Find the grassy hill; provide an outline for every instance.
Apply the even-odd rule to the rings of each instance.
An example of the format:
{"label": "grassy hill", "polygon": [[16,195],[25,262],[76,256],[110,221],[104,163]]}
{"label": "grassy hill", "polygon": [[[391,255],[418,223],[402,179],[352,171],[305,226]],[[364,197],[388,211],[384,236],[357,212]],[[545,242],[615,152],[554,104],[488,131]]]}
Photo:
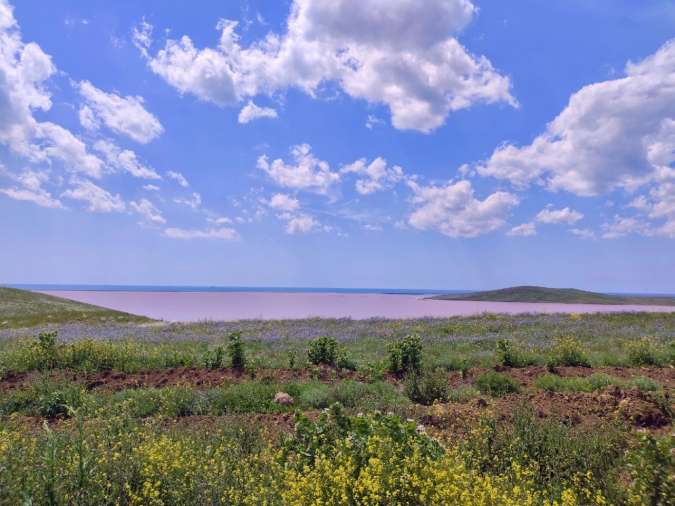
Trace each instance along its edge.
{"label": "grassy hill", "polygon": [[28,291],[4,287],[0,287],[0,328],[16,328],[29,327],[51,323],[84,322],[88,323],[109,322],[136,322],[149,321],[146,318],[61,298]]}
{"label": "grassy hill", "polygon": [[508,288],[464,294],[442,295],[435,296],[430,298],[436,300],[459,300],[482,301],[511,302],[539,302],[562,303],[598,304],[615,304],[622,305],[626,304],[647,305],[675,305],[675,298],[658,296],[624,296],[612,295],[567,288],[563,289],[534,286],[519,286]]}

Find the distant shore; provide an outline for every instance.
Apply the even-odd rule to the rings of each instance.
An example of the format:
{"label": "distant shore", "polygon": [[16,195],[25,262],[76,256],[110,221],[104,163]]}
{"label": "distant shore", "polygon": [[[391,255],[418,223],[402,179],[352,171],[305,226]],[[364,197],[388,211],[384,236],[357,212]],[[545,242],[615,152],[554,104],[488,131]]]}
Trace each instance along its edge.
{"label": "distant shore", "polygon": [[122,291],[43,290],[39,292],[160,320],[187,322],[206,320],[220,320],[225,321],[263,319],[268,320],[317,318],[351,318],[356,320],[374,318],[405,319],[412,318],[466,316],[488,313],[520,314],[525,313],[663,312],[675,312],[675,306],[581,304],[430,300],[421,295],[374,293],[350,293],[270,291]]}

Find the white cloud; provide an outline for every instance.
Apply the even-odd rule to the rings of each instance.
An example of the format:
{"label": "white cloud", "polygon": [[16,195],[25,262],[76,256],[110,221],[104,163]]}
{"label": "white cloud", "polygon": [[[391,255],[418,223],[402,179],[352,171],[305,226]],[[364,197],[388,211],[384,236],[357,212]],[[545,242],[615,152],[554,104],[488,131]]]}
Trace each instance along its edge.
{"label": "white cloud", "polygon": [[328,81],[335,82],[350,97],[388,105],[395,128],[429,131],[441,126],[450,112],[468,107],[477,102],[505,102],[515,106],[516,102],[510,94],[510,80],[496,71],[486,57],[474,57],[454,38],[471,20],[477,10],[469,0],[427,0],[423,2],[408,0],[293,0],[283,35],[272,33],[247,47],[241,46],[235,21],[221,20],[216,27],[221,31],[218,47],[198,49],[188,36],[167,40],[163,48],[154,55],[148,53],[151,29],[146,23],[134,32],[134,38],[151,69],[179,91],[222,106],[235,104],[259,94],[271,94],[294,86],[315,97],[322,84]]}
{"label": "white cloud", "polygon": [[588,85],[572,95],[567,106],[530,145],[522,147],[506,144],[499,147],[485,163],[478,167],[479,174],[509,180],[521,187],[536,180],[551,190],[563,190],[584,196],[593,196],[619,188],[633,190],[647,183],[675,177],[672,165],[675,157],[675,41],[671,41],[640,62],[627,64],[624,77]]}
{"label": "white cloud", "polygon": [[42,207],[51,208],[63,208],[62,203],[57,199],[53,197],[51,193],[41,186],[49,180],[48,173],[27,169],[17,175],[11,175],[9,176],[20,185],[8,188],[0,188],[0,192],[13,199],[32,202]]}
{"label": "white cloud", "polygon": [[220,225],[231,224],[233,220],[227,217],[207,217],[207,222],[217,225]]}
{"label": "white cloud", "polygon": [[277,193],[271,197],[267,203],[268,206],[274,209],[288,212],[297,211],[300,207],[298,199],[293,198],[285,194]]}
{"label": "white cloud", "polygon": [[532,236],[536,235],[536,225],[531,222],[527,223],[524,223],[520,225],[515,226],[508,231],[506,235],[513,236],[518,236],[525,237]]}
{"label": "white cloud", "polygon": [[235,240],[239,239],[239,235],[234,229],[227,227],[222,227],[218,228],[210,228],[205,230],[195,229],[165,228],[164,235],[169,238],[181,240],[207,239],[210,240]]}
{"label": "white cloud", "polygon": [[112,194],[88,180],[76,179],[72,181],[73,187],[62,194],[62,196],[72,199],[85,201],[89,204],[88,211],[99,213],[121,212],[126,209],[126,205],[119,195]]}
{"label": "white cloud", "polygon": [[173,201],[179,204],[184,205],[193,208],[191,209],[196,209],[200,207],[202,203],[201,195],[197,192],[193,192],[190,197],[182,198],[177,198]]}
{"label": "white cloud", "polygon": [[586,228],[572,228],[574,229],[570,229],[570,232],[575,235],[581,238],[586,239],[596,239],[596,234],[593,230]]}
{"label": "white cloud", "polygon": [[389,168],[385,159],[378,157],[369,164],[365,159],[361,159],[343,167],[340,172],[343,174],[355,173],[366,177],[357,180],[355,185],[357,192],[363,195],[367,195],[386,188],[400,181],[405,177],[402,168],[396,165]]}
{"label": "white cloud", "polygon": [[146,199],[142,198],[137,202],[133,201],[129,203],[131,210],[137,213],[147,222],[157,224],[164,224],[167,222],[159,210],[155,207],[153,203]]}
{"label": "white cloud", "polygon": [[305,214],[300,214],[298,215],[289,216],[286,226],[286,232],[289,234],[302,234],[311,232],[320,228],[320,223],[312,216]]}
{"label": "white cloud", "polygon": [[[632,201],[629,206],[635,208],[646,215],[653,220],[655,220],[653,234],[658,235],[675,238],[675,183],[667,181],[655,186],[650,191],[648,197],[643,195],[639,196]],[[662,222],[659,220],[666,220]]]}
{"label": "white cloud", "polygon": [[173,180],[177,182],[180,186],[185,188],[189,187],[189,184],[187,180],[182,174],[175,171],[168,171],[166,174],[168,178]]}
{"label": "white cloud", "polygon": [[133,151],[126,149],[122,149],[110,141],[104,140],[98,140],[93,146],[95,150],[102,154],[106,162],[113,170],[126,172],[135,177],[146,179],[161,179],[161,176],[154,170],[140,163],[136,155]]}
{"label": "white cloud", "polygon": [[148,57],[148,50],[152,42],[152,33],[153,29],[152,25],[143,19],[139,25],[134,28],[132,35],[132,40],[134,44],[141,52],[145,57]]}
{"label": "white cloud", "polygon": [[603,227],[604,231],[602,237],[606,239],[611,239],[618,238],[633,234],[648,235],[652,234],[649,224],[633,217],[623,217],[616,215],[614,218],[613,222],[604,224]]}
{"label": "white cloud", "polygon": [[160,136],[163,131],[163,127],[157,118],[145,109],[142,97],[127,96],[123,97],[113,93],[107,93],[95,87],[88,81],[83,81],[78,84],[79,91],[84,100],[84,104],[80,111],[80,122],[86,129],[95,130],[101,122],[115,133],[126,136],[137,142],[145,144]]}
{"label": "white cloud", "polygon": [[291,147],[291,153],[295,163],[288,164],[280,159],[276,159],[270,163],[267,156],[263,155],[258,158],[257,167],[265,172],[278,184],[283,187],[327,195],[332,185],[340,181],[340,175],[330,170],[329,164],[316,158],[311,152],[311,147],[306,144]]}
{"label": "white cloud", "polygon": [[537,222],[548,224],[565,224],[572,225],[574,224],[583,218],[583,214],[568,207],[560,209],[554,209],[548,206],[538,213],[536,217]]}
{"label": "white cloud", "polygon": [[238,122],[241,124],[245,124],[257,119],[264,118],[277,118],[278,115],[275,109],[266,107],[260,107],[250,100],[241,110],[238,116]]}
{"label": "white cloud", "polygon": [[63,127],[50,122],[39,122],[32,116],[35,110],[48,111],[52,104],[50,95],[44,84],[57,71],[50,58],[36,43],[23,43],[18,25],[13,16],[11,6],[4,0],[0,0],[0,143],[8,146],[11,151],[31,162],[41,163],[62,162],[69,171],[85,174],[91,177],[100,177],[102,165],[101,161],[87,152],[84,143]]}
{"label": "white cloud", "polygon": [[147,191],[151,191],[155,192],[160,190],[160,188],[158,186],[150,184],[147,184],[143,186],[143,189]]}
{"label": "white cloud", "polygon": [[412,227],[424,230],[435,230],[450,237],[475,237],[495,230],[504,224],[512,209],[518,204],[519,200],[514,194],[500,191],[493,193],[483,200],[475,199],[471,182],[464,180],[453,183],[449,183],[445,186],[421,186],[413,181],[407,182],[415,194],[411,202],[419,207],[408,216],[408,222]]}
{"label": "white cloud", "polygon": [[384,122],[383,120],[373,115],[368,114],[365,125],[367,129],[372,129],[379,125],[383,124]]}

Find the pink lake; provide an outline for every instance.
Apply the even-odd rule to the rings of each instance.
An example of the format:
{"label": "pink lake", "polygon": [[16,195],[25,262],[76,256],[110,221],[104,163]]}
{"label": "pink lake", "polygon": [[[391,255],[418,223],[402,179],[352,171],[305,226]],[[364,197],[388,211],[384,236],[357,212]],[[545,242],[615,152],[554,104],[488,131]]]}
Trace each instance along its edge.
{"label": "pink lake", "polygon": [[301,319],[315,317],[365,319],[379,317],[394,319],[464,316],[486,313],[579,313],[602,312],[675,312],[675,306],[611,305],[582,304],[537,303],[457,301],[445,301],[429,300],[417,295],[353,293],[255,292],[152,292],[108,291],[41,291],[48,294],[161,320],[186,322],[204,320],[281,319]]}

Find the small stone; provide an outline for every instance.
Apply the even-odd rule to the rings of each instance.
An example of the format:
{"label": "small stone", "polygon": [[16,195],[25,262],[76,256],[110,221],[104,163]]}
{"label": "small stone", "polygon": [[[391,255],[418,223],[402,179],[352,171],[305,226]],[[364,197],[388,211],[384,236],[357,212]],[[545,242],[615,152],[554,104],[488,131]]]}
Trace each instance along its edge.
{"label": "small stone", "polygon": [[293,397],[287,393],[283,392],[277,392],[274,397],[274,401],[276,404],[283,405],[291,405],[295,402],[294,401]]}

